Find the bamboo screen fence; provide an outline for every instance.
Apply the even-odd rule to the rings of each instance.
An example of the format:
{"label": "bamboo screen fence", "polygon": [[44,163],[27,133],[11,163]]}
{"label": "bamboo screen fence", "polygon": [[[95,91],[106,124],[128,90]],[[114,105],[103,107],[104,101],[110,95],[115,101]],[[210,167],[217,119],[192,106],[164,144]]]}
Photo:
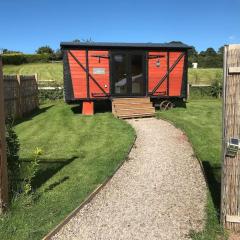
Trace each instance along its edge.
{"label": "bamboo screen fence", "polygon": [[27,76],[21,75],[4,75],[4,91],[5,113],[5,117],[9,116],[13,116],[14,118],[18,118],[23,116],[38,108],[39,104],[38,99],[38,87],[37,82],[36,75],[31,75]]}
{"label": "bamboo screen fence", "polygon": [[240,231],[240,152],[238,151],[236,155],[231,157],[227,155],[227,143],[230,138],[240,138],[240,44],[238,45],[231,45],[225,46],[224,53],[224,73],[223,96],[223,150],[222,173],[222,182],[221,205],[221,220],[225,228],[230,229],[236,231]]}

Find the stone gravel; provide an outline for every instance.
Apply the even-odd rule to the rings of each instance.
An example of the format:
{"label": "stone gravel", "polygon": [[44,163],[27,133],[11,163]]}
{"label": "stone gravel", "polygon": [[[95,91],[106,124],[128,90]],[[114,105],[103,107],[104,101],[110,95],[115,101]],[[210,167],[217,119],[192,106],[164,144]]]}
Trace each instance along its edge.
{"label": "stone gravel", "polygon": [[84,206],[52,239],[57,240],[79,239],[84,240],[179,240],[191,239],[189,235],[190,231],[201,231],[205,222],[205,210],[207,190],[205,180],[199,162],[194,156],[192,148],[183,132],[167,122],[153,118],[145,118],[143,119],[132,119],[127,121],[135,128],[137,134],[137,138],[128,159],[107,184],[94,198],[91,202]]}

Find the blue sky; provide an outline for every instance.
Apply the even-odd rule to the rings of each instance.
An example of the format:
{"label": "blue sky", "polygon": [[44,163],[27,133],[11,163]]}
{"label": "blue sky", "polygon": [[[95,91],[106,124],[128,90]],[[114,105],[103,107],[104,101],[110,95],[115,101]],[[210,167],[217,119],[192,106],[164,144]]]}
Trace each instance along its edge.
{"label": "blue sky", "polygon": [[34,52],[39,46],[48,45],[55,49],[59,48],[60,41],[70,41],[76,39],[86,39],[90,38],[94,41],[133,42],[166,42],[174,40],[178,40],[194,46],[200,51],[205,49],[210,46],[216,49],[225,44],[232,43],[240,43],[240,0],[178,0],[165,1],[157,0],[98,0],[69,0],[65,1],[61,0],[0,0],[1,19],[0,38],[0,48],[5,48],[13,50],[19,50],[28,53]]}

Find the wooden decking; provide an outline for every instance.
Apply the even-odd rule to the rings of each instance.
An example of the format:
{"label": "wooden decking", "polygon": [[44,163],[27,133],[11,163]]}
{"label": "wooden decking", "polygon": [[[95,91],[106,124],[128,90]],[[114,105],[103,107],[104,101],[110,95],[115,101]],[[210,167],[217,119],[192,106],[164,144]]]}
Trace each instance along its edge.
{"label": "wooden decking", "polygon": [[152,105],[150,98],[145,97],[143,98],[116,98],[112,99],[112,111],[115,116],[122,119],[131,118],[146,117],[150,117],[155,115],[155,109]]}

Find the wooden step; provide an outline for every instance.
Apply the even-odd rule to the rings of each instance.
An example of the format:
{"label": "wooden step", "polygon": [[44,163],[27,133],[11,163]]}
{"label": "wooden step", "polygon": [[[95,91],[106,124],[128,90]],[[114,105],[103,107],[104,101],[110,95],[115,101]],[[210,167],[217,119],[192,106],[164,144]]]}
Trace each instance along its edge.
{"label": "wooden step", "polygon": [[112,100],[112,111],[115,116],[119,118],[126,118],[145,117],[154,116],[155,114],[155,109],[152,104],[150,100],[150,98],[120,98],[116,99],[116,98]]}
{"label": "wooden step", "polygon": [[115,103],[150,103],[150,98],[145,97],[143,98],[116,98],[112,99],[112,102]]}
{"label": "wooden step", "polygon": [[155,109],[153,108],[151,109],[119,109],[115,111],[117,112],[115,112],[117,115],[128,114],[128,115],[133,114],[138,114],[151,113],[155,113]]}
{"label": "wooden step", "polygon": [[132,102],[128,103],[124,102],[126,103],[113,103],[114,107],[117,108],[143,108],[152,107],[152,103],[148,102],[150,103],[145,103],[139,102],[141,103],[136,102]]}
{"label": "wooden step", "polygon": [[115,106],[115,111],[124,110],[134,111],[134,110],[139,111],[143,111],[146,110],[144,111],[150,110],[154,110],[155,112],[155,108],[151,106],[145,107],[137,107],[133,108],[126,106],[122,108],[116,108]]}
{"label": "wooden step", "polygon": [[151,117],[155,116],[155,113],[147,113],[143,114],[144,113],[140,114],[133,114],[129,115],[125,114],[118,115],[118,118],[124,119],[135,118],[147,117]]}

